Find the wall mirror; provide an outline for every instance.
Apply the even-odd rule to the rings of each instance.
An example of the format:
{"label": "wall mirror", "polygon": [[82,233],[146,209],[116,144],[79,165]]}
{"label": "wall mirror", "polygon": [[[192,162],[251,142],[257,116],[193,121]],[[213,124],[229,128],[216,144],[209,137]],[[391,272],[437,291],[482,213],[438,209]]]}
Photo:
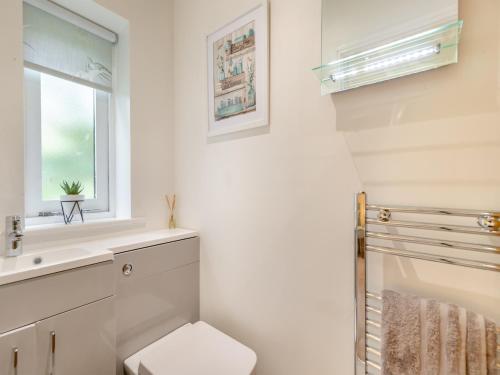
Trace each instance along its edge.
{"label": "wall mirror", "polygon": [[323,94],[346,90],[435,68],[458,61],[458,40],[462,24],[458,17],[458,0],[422,0],[418,1],[406,0],[322,0],[322,65],[314,70],[321,81]]}

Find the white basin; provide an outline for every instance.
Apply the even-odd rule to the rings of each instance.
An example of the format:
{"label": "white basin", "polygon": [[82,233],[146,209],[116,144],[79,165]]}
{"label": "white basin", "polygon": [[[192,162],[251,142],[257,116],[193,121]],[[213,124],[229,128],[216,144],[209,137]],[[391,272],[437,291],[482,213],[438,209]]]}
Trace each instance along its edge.
{"label": "white basin", "polygon": [[91,251],[81,248],[66,248],[61,249],[27,253],[17,257],[0,257],[0,285],[2,285],[48,274],[67,270],[106,261],[113,260],[113,254],[110,250],[95,251]]}

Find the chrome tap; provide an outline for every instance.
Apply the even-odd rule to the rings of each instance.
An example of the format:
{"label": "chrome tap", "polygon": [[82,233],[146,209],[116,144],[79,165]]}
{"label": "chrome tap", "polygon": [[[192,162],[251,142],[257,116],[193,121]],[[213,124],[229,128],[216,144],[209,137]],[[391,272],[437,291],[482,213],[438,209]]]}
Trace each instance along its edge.
{"label": "chrome tap", "polygon": [[23,248],[22,240],[24,236],[23,229],[24,231],[24,225],[23,220],[20,216],[14,215],[16,216],[7,216],[5,222],[5,255],[8,257],[18,256],[22,254]]}

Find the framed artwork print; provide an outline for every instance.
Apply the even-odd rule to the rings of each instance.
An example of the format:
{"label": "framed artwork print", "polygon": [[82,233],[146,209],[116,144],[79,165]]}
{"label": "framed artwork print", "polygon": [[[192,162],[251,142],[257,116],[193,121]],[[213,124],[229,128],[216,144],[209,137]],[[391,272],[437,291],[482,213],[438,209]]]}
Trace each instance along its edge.
{"label": "framed artwork print", "polygon": [[268,8],[267,0],[230,23],[207,36],[208,62],[208,136],[215,136],[268,125],[269,107],[269,63]]}

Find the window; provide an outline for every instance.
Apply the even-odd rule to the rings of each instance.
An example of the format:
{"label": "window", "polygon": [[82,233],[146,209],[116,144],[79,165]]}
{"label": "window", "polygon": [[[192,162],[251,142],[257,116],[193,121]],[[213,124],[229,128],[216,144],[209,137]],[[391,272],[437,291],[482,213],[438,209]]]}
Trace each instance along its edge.
{"label": "window", "polygon": [[59,185],[64,181],[80,181],[84,187],[85,202],[84,210],[95,212],[110,212],[110,176],[114,170],[110,164],[111,135],[110,108],[112,100],[112,67],[113,45],[117,40],[116,35],[72,13],[66,14],[64,10],[53,3],[40,0],[25,0],[23,5],[24,31],[25,129],[25,209],[27,217],[48,216],[59,213],[61,209],[59,199],[63,192]]}
{"label": "window", "polygon": [[92,211],[109,211],[109,108],[110,94],[84,85],[33,70],[25,68],[26,154],[26,208],[27,216],[38,216],[43,213],[60,211],[59,197],[63,193],[59,185],[64,180],[82,182],[86,198],[85,209]]}

